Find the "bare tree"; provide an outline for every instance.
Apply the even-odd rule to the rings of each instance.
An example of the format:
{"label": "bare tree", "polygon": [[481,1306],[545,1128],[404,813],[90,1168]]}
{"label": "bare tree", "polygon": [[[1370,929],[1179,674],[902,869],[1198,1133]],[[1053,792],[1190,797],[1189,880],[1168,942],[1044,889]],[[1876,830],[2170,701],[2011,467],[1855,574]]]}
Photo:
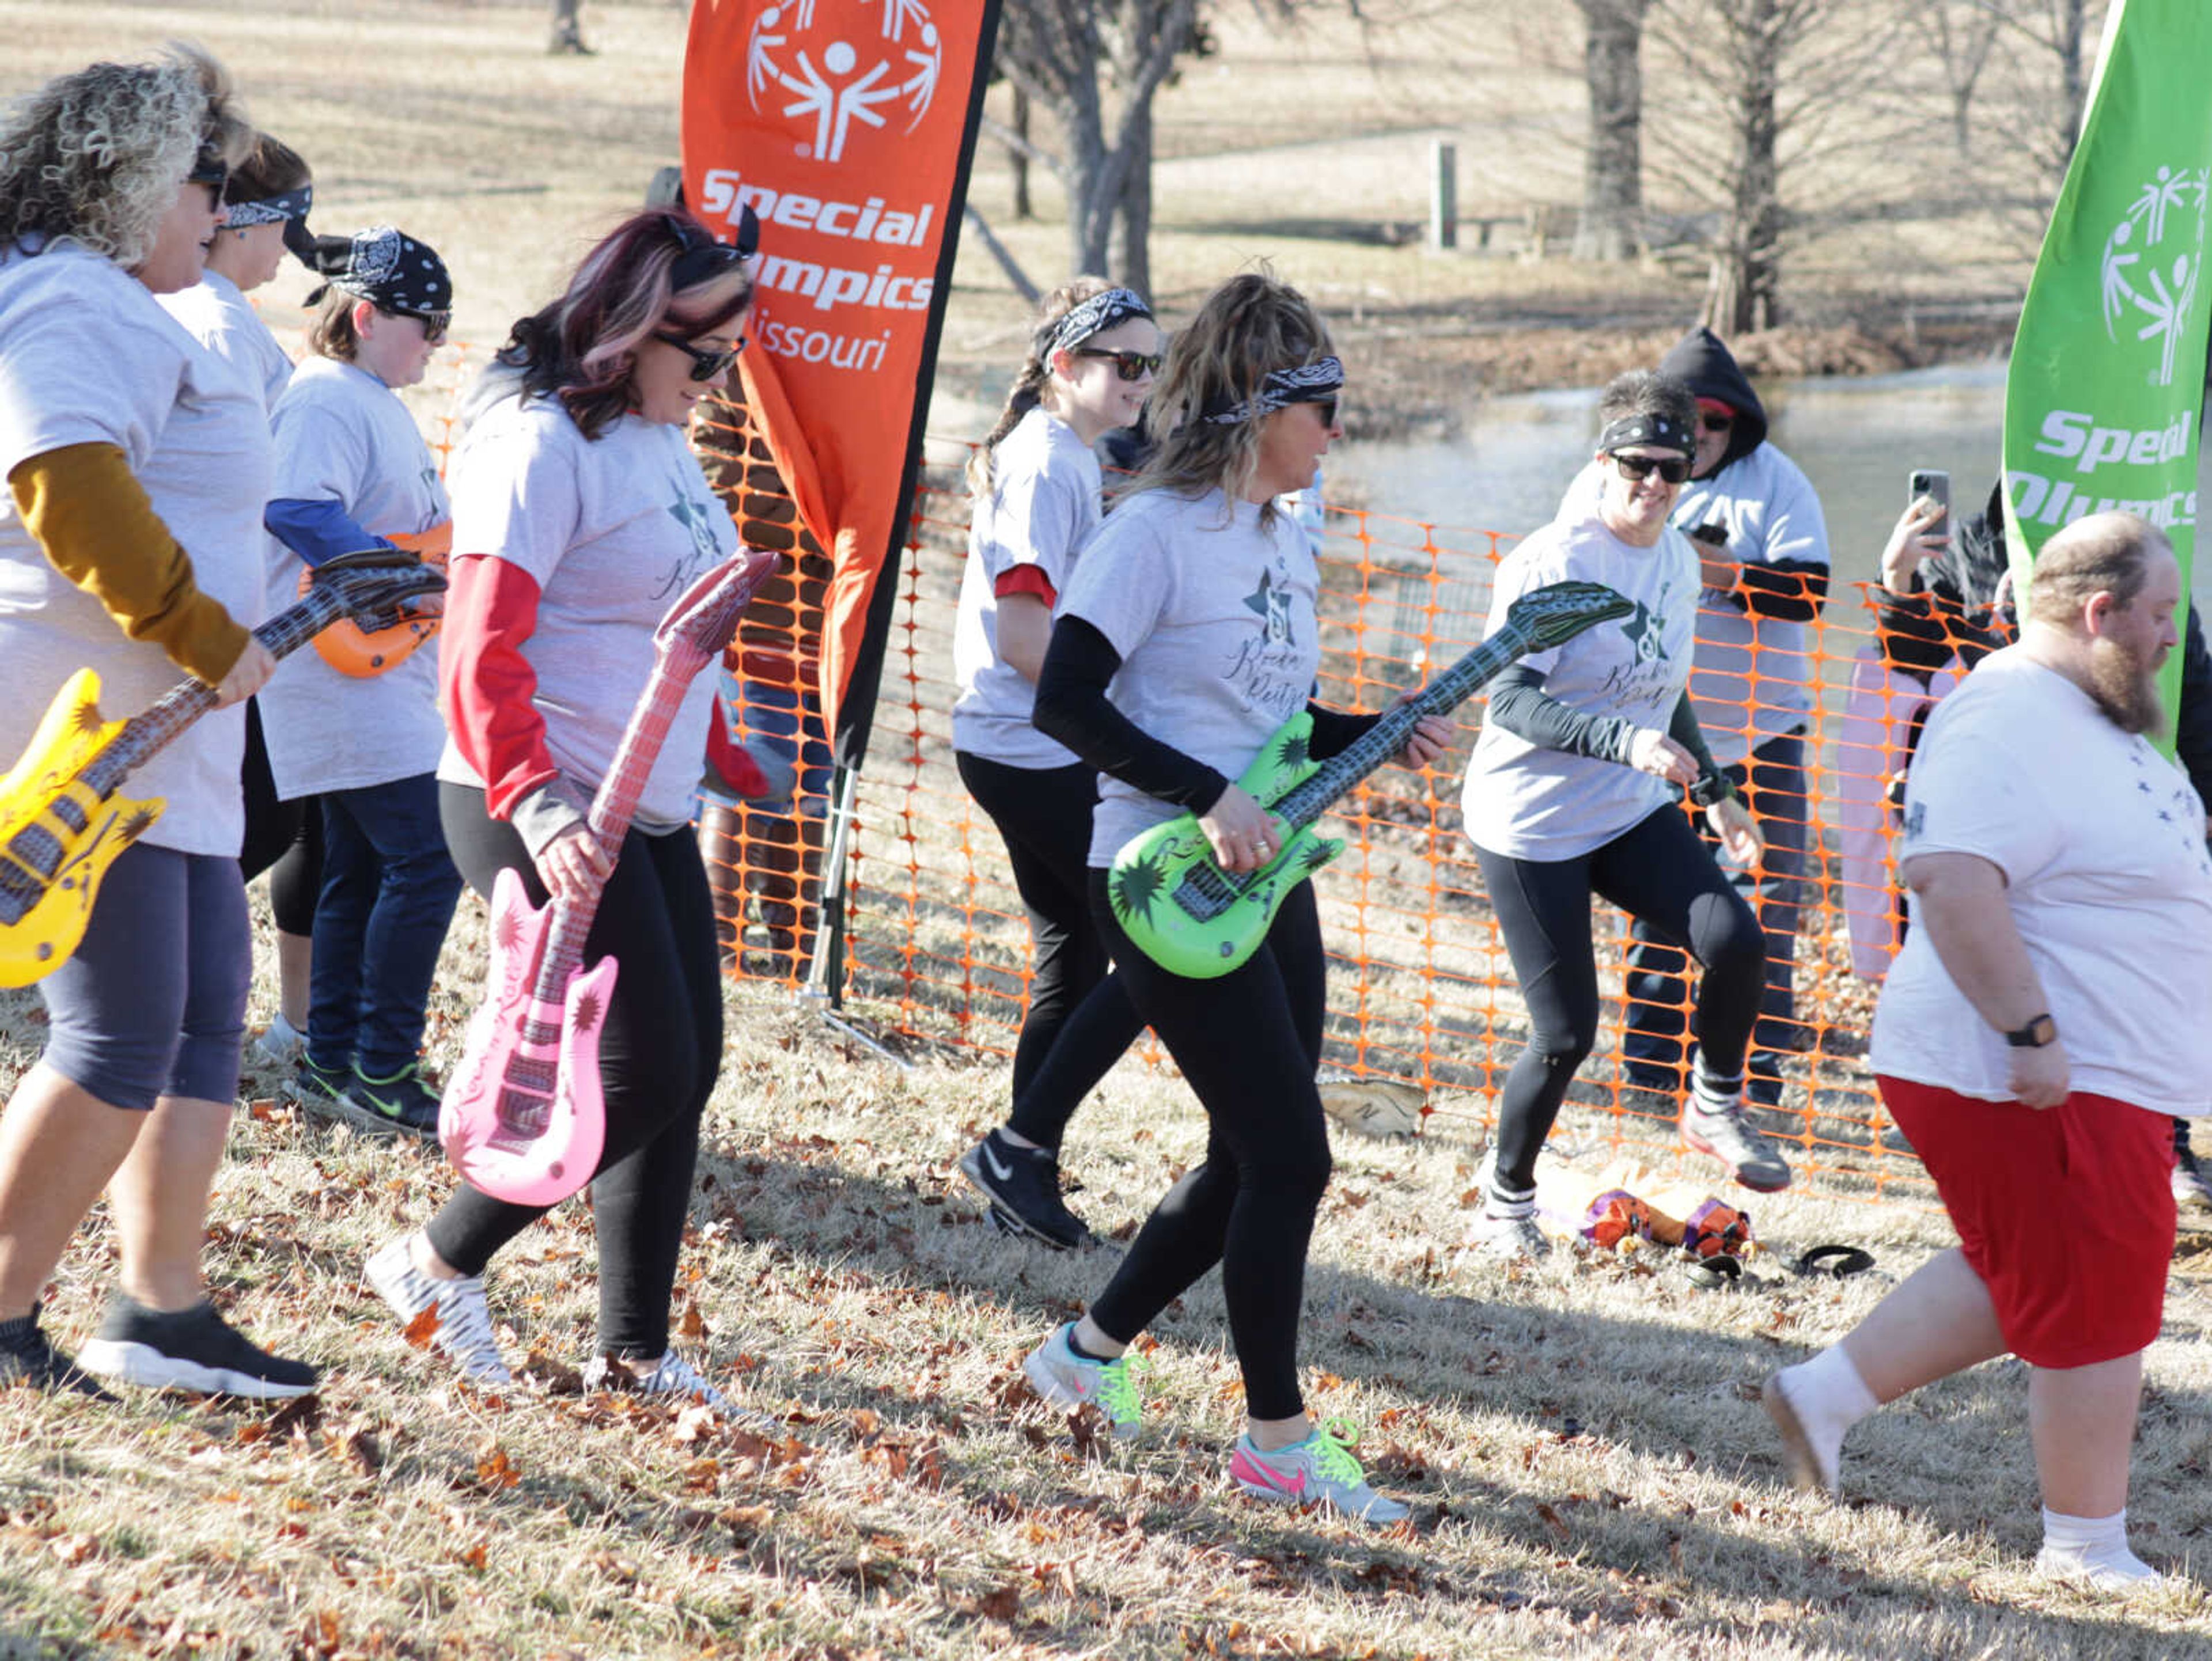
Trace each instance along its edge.
{"label": "bare tree", "polygon": [[1913,30],[1924,41],[1942,71],[1948,101],[1954,146],[1960,159],[1969,156],[1972,148],[1971,114],[1972,100],[2004,21],[1985,0],[1925,0],[1909,14]]}
{"label": "bare tree", "polygon": [[1977,6],[2016,45],[2026,43],[2047,56],[2048,82],[2029,76],[2025,96],[2048,107],[2039,141],[2033,145],[2052,193],[2063,179],[2078,140],[2086,108],[2094,61],[2093,19],[2100,25],[2104,13],[2089,0],[1976,0]]}
{"label": "bare tree", "polygon": [[[1196,0],[1006,0],[998,39],[997,65],[1018,88],[1057,116],[1064,149],[1056,155],[1001,128],[996,136],[1049,167],[1063,181],[1068,203],[1070,272],[1109,270],[1109,253],[1119,252],[1111,273],[1117,280],[1148,293],[1152,101],[1182,55],[1200,41]],[[1132,199],[1131,184],[1141,173],[1143,180]]]}
{"label": "bare tree", "polygon": [[1576,0],[1585,21],[1584,80],[1589,110],[1589,142],[1586,152],[1582,210],[1571,252],[1577,259],[1609,261],[1635,258],[1643,239],[1642,151],[1643,94],[1641,46],[1644,17],[1651,0]]}
{"label": "bare tree", "polygon": [[1808,215],[1784,197],[1788,179],[1846,149],[1876,149],[1894,123],[1884,103],[1902,25],[1899,11],[1876,0],[1657,0],[1645,26],[1646,44],[1656,49],[1665,88],[1663,140],[1654,139],[1670,182],[1717,210],[1704,320],[1725,333],[1771,327],[1783,319],[1782,277],[1790,238]]}

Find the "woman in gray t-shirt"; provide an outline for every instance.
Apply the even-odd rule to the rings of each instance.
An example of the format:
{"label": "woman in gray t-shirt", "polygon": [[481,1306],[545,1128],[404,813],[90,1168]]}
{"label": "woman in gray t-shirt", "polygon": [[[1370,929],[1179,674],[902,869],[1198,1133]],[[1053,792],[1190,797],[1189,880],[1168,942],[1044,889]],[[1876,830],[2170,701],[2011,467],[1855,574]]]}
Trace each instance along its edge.
{"label": "woman in gray t-shirt", "polygon": [[[1162,1310],[1218,1263],[1249,1414],[1228,1464],[1243,1491],[1271,1502],[1318,1501],[1376,1525],[1404,1518],[1407,1507],[1375,1492],[1340,1437],[1309,1419],[1297,1383],[1297,1343],[1305,1258],[1331,1158],[1314,1074],[1321,1048],[1326,971],[1311,885],[1299,882],[1284,900],[1264,943],[1239,968],[1204,980],[1173,973],[1145,956],[1123,926],[1140,899],[1109,883],[1114,853],[1134,834],[1189,810],[1224,872],[1258,871],[1280,850],[1280,826],[1234,783],[1288,719],[1311,712],[1310,755],[1334,755],[1375,720],[1309,704],[1320,658],[1316,616],[1317,566],[1311,543],[1273,500],[1306,483],[1334,436],[1342,372],[1322,322],[1295,289],[1255,274],[1218,288],[1174,343],[1154,402],[1162,444],[1085,553],[1064,594],[1037,688],[1036,724],[1103,773],[1088,864],[1091,910],[1131,1001],[1182,1069],[1211,1122],[1206,1155],[1152,1211],[1109,1284],[1084,1316],[1054,1332],[1024,1365],[1033,1387],[1054,1403],[1098,1403],[1121,1437],[1137,1434],[1139,1407],[1124,1352]],[[1425,719],[1401,759],[1418,767],[1441,755],[1449,730]]]}
{"label": "woman in gray t-shirt", "polygon": [[1698,412],[1687,387],[1663,376],[1636,371],[1611,382],[1600,405],[1601,495],[1594,512],[1571,508],[1522,543],[1499,567],[1492,605],[1493,630],[1522,593],[1569,578],[1602,582],[1636,603],[1630,616],[1526,658],[1492,682],[1486,725],[1468,764],[1463,815],[1528,1013],[1530,1040],[1499,1092],[1498,1136],[1485,1166],[1474,1242],[1506,1255],[1539,1255],[1547,1248],[1535,1222],[1535,1161],[1572,1077],[1595,1043],[1599,1002],[1589,902],[1601,895],[1694,955],[1706,969],[1692,1021],[1699,1046],[1681,1127],[1686,1143],[1729,1164],[1738,1182],[1763,1191],[1786,1187],[1791,1173],[1779,1153],[1741,1117],[1742,1064],[1764,974],[1765,939],[1748,906],[1729,884],[1678,805],[1685,785],[1731,855],[1748,863],[1762,848],[1753,821],[1705,749],[1686,692],[1698,590],[1698,561],[1668,518],[1690,467]]}

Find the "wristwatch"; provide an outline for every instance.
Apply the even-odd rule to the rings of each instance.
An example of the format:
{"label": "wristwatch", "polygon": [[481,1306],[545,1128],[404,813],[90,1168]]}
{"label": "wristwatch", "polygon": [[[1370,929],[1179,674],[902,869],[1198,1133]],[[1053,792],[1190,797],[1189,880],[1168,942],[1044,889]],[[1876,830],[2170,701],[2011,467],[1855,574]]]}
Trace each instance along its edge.
{"label": "wristwatch", "polygon": [[2036,1015],[2019,1029],[2006,1032],[2004,1035],[2008,1045],[2013,1047],[2042,1047],[2055,1041],[2058,1035],[2054,1019],[2047,1012]]}

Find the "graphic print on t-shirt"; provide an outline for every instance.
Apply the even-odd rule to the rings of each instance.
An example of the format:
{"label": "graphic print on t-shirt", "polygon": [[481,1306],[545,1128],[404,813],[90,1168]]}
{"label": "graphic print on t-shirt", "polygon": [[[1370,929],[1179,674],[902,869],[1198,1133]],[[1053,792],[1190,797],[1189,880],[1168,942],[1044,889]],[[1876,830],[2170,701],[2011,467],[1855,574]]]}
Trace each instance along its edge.
{"label": "graphic print on t-shirt", "polygon": [[1656,609],[1638,600],[1632,613],[1617,626],[1631,646],[1631,658],[1611,670],[1601,687],[1602,696],[1629,705],[1649,702],[1656,694],[1669,689],[1675,680],[1665,642],[1665,615],[1674,584],[1668,580],[1660,585]]}
{"label": "graphic print on t-shirt", "polygon": [[692,540],[690,558],[679,557],[655,591],[655,598],[669,598],[684,591],[718,556],[711,510],[685,494],[680,481],[671,481],[673,497],[665,510],[684,527]]}
{"label": "graphic print on t-shirt", "polygon": [[1292,591],[1289,573],[1278,555],[1272,570],[1263,567],[1257,587],[1244,598],[1243,604],[1262,620],[1259,634],[1243,640],[1223,668],[1223,678],[1251,706],[1274,720],[1286,719],[1304,704],[1308,687],[1291,670],[1299,654],[1291,624]]}

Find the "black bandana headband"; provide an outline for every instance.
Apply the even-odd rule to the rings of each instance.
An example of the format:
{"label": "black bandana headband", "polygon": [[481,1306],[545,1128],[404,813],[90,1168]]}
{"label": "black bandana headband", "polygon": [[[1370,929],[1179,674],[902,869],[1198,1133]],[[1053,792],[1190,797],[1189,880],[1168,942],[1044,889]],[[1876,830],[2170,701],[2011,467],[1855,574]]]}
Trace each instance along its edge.
{"label": "black bandana headband", "polygon": [[[385,312],[425,318],[451,312],[453,289],[446,265],[433,249],[386,224],[364,230],[349,238],[319,237],[301,258],[328,279],[326,286],[368,300]],[[323,289],[308,296],[310,305],[319,302]]]}
{"label": "black bandana headband", "polygon": [[1336,356],[1326,356],[1304,365],[1269,373],[1251,398],[1233,402],[1210,400],[1201,411],[1200,418],[1209,424],[1233,425],[1257,420],[1294,403],[1321,401],[1335,396],[1344,384],[1343,365]]}
{"label": "black bandana headband", "polygon": [[1054,352],[1072,349],[1109,328],[1133,318],[1152,319],[1152,311],[1134,291],[1123,288],[1109,288],[1078,304],[1049,324],[1046,346],[1041,355],[1048,360]]}
{"label": "black bandana headband", "polygon": [[1621,417],[1606,426],[1599,437],[1597,451],[1606,455],[1630,446],[1643,445],[1676,449],[1687,458],[1696,454],[1696,436],[1690,427],[1662,412],[1646,412]]}
{"label": "black bandana headband", "polygon": [[311,185],[255,201],[226,203],[225,228],[237,229],[254,225],[306,219],[312,204],[313,189]]}

